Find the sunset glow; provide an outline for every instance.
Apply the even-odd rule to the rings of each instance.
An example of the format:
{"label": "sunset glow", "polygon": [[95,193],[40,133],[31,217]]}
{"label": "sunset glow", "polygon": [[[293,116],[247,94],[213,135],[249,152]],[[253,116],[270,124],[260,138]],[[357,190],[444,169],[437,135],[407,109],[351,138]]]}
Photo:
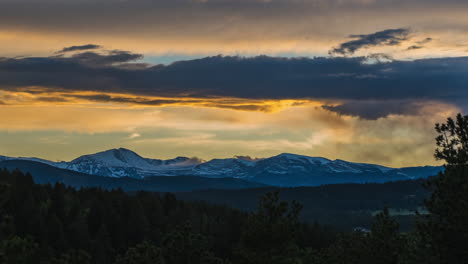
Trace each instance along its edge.
{"label": "sunset glow", "polygon": [[186,0],[86,1],[25,0],[17,1],[0,0],[0,153],[12,156],[37,156],[54,160],[71,159],[80,155],[120,146],[130,148],[148,157],[167,158],[178,156],[195,156],[205,160],[243,155],[264,157],[286,152],[386,165],[395,167],[438,164],[432,157],[434,139],[433,124],[467,109],[466,79],[468,43],[468,4],[462,1],[384,0],[280,0],[276,1]]}

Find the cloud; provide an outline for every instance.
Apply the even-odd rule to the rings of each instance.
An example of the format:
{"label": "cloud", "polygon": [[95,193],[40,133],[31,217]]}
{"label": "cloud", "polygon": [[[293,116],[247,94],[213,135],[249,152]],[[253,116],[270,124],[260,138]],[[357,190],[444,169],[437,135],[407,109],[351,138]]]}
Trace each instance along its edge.
{"label": "cloud", "polygon": [[416,42],[416,43],[421,45],[429,43],[429,42],[433,41],[433,38],[429,37],[428,37],[424,39]]}
{"label": "cloud", "polygon": [[[422,101],[400,100],[371,101],[349,101],[335,105],[323,105],[322,108],[328,111],[339,114],[341,116],[347,116],[358,117],[364,120],[376,120],[384,118],[388,118],[391,116],[409,116],[413,117],[430,115],[436,113],[440,115],[444,115],[445,111],[447,116],[457,111],[455,105],[436,101]],[[448,108],[451,112],[447,112]]]}
{"label": "cloud", "polygon": [[116,95],[104,94],[63,94],[64,97],[79,99],[83,99],[96,102],[113,103],[121,103],[141,105],[154,106],[163,106],[177,104],[187,104],[206,103],[206,101],[194,100],[190,100],[171,99],[167,98],[167,99],[162,98],[156,99],[148,97],[128,97]]}
{"label": "cloud", "polygon": [[66,98],[58,96],[40,96],[36,98],[37,101],[42,102],[60,103],[61,102],[68,102],[70,101]]}
{"label": "cloud", "polygon": [[115,64],[125,64],[128,68],[128,62],[135,61],[143,58],[143,54],[136,54],[131,52],[118,50],[112,50],[105,54],[101,54],[93,52],[89,52],[79,53],[72,56],[69,60],[74,60],[90,66],[94,66],[98,67],[107,66]]}
{"label": "cloud", "polygon": [[[14,155],[25,155],[32,150],[45,149],[49,144],[36,139],[48,135],[52,138],[66,136],[68,145],[61,148],[56,144],[48,155],[56,155],[55,159],[74,158],[79,155],[123,145],[149,157],[154,156],[171,158],[178,155],[208,158],[231,157],[238,154],[254,157],[266,157],[285,152],[362,162],[375,162],[392,166],[423,165],[433,162],[432,153],[434,133],[432,125],[436,122],[443,122],[447,116],[452,116],[459,110],[452,107],[428,107],[420,110],[420,115],[393,115],[371,121],[346,115],[339,115],[312,104],[295,106],[273,113],[236,111],[232,110],[185,106],[175,106],[156,108],[117,107],[107,108],[100,103],[88,104],[66,105],[59,107],[53,104],[33,106],[10,106],[0,107],[2,122],[0,126],[0,145],[5,146],[12,150],[19,151],[17,146],[22,150]],[[138,131],[143,136],[130,140],[121,140]]]}
{"label": "cloud", "polygon": [[[0,89],[11,91],[26,91],[31,87],[41,87],[50,91],[70,93],[61,97],[103,102],[135,104],[153,106],[188,104],[208,107],[227,108],[248,111],[260,111],[267,112],[276,110],[276,104],[258,103],[267,100],[295,100],[368,101],[438,101],[460,105],[466,104],[468,100],[466,71],[468,70],[468,57],[461,57],[399,61],[383,55],[372,55],[368,57],[336,57],[290,58],[261,56],[253,57],[241,57],[217,56],[178,62],[168,65],[141,66],[133,68],[121,67],[122,63],[128,64],[142,56],[128,51],[110,51],[106,53],[85,52],[67,56],[12,58],[0,60]],[[372,110],[373,104],[364,102],[361,107],[373,112],[375,116],[360,115],[366,118],[377,118],[379,112]],[[330,106],[328,110],[343,111],[355,111],[345,104],[344,106]],[[396,111],[393,103],[383,103],[384,111],[391,113]],[[74,92],[93,92],[93,94],[78,94]],[[228,102],[227,98],[236,98],[236,102]],[[404,107],[405,112],[412,109]],[[109,93],[118,93],[118,97]],[[30,89],[30,93],[38,92]]]}
{"label": "cloud", "polygon": [[209,108],[229,109],[233,110],[253,112],[271,112],[280,111],[287,108],[295,106],[303,106],[309,104],[321,104],[307,100],[258,100],[238,98],[177,98],[146,96],[139,96],[128,94],[124,94],[93,92],[86,92],[58,90],[43,88],[26,88],[15,91],[10,91],[0,90],[0,100],[4,100],[5,104],[14,105],[42,105],[46,106],[55,105],[69,106],[78,105],[92,105],[97,103],[104,107],[110,108],[119,107],[127,108],[142,107],[166,107],[189,106]]}
{"label": "cloud", "polygon": [[133,133],[127,137],[129,138],[127,139],[134,139],[142,136],[138,133]]}
{"label": "cloud", "polygon": [[325,105],[321,107],[325,109],[342,115],[356,116],[365,119],[371,120],[375,120],[386,117],[393,114],[396,115],[415,115],[419,114],[423,103],[404,100],[400,101],[352,101],[348,102],[338,105]]}
{"label": "cloud", "polygon": [[421,49],[425,47],[424,45],[433,41],[434,40],[430,37],[427,37],[427,38],[414,42],[417,44],[415,45],[410,46],[406,49],[409,50],[414,50]]}
{"label": "cloud", "polygon": [[[267,54],[274,56],[281,54],[315,55],[319,54],[326,55],[332,45],[338,44],[349,33],[373,32],[383,29],[410,26],[415,31],[441,40],[445,43],[439,47],[430,47],[444,56],[453,56],[455,44],[462,42],[467,28],[466,17],[468,1],[452,0],[441,1],[429,0],[283,0],[268,1],[246,0],[239,1],[233,0],[198,1],[188,0],[134,0],[130,1],[110,0],[83,1],[35,0],[0,0],[0,44],[3,56],[13,56],[26,54],[43,55],[52,50],[59,50],[66,46],[93,43],[98,39],[101,46],[118,47],[140,53],[162,56],[169,54],[200,57],[212,54]],[[421,57],[434,54],[432,51],[423,51],[427,54],[416,54]],[[458,46],[458,56],[465,50]]]}
{"label": "cloud", "polygon": [[355,38],[356,40],[345,42],[341,44],[336,48],[330,51],[330,54],[351,55],[355,53],[359,49],[372,47],[377,46],[382,46],[386,45],[393,46],[398,45],[404,41],[409,39],[410,30],[406,28],[399,28],[397,29],[389,29],[365,35],[350,35],[349,38]]}
{"label": "cloud", "polygon": [[61,94],[65,97],[64,101],[67,98],[83,99],[96,102],[113,103],[121,103],[145,106],[160,106],[183,105],[201,106],[204,107],[221,108],[245,111],[255,111],[270,112],[279,107],[274,105],[270,105],[262,101],[251,102],[242,100],[227,100],[214,98],[212,99],[204,98],[182,99],[161,98],[141,97],[128,97],[116,95],[104,94],[89,94],[85,95],[75,94]]}
{"label": "cloud", "polygon": [[407,50],[413,50],[422,49],[423,47],[424,46],[413,45],[409,47],[408,46]]}
{"label": "cloud", "polygon": [[79,51],[87,50],[98,49],[102,47],[99,45],[92,44],[88,44],[86,45],[72,46],[63,48],[62,50],[58,51],[58,53],[64,53],[68,52]]}
{"label": "cloud", "polygon": [[[114,92],[156,96],[185,97],[233,97],[251,99],[290,99],[311,98],[340,99],[380,99],[403,98],[422,98],[427,97],[435,99],[458,97],[465,94],[466,81],[465,74],[468,64],[468,57],[417,60],[413,61],[396,61],[368,64],[366,57],[344,58],[328,58],[324,57],[308,58],[287,58],[260,56],[247,58],[217,56],[194,60],[177,62],[167,66],[161,65],[132,70],[119,68],[116,63],[140,56],[124,54],[125,59],[117,59],[112,55],[99,55],[79,54],[68,58],[42,57],[0,60],[0,79],[3,89],[15,89],[33,86],[67,90]],[[105,100],[110,98],[102,97],[95,99]]]}

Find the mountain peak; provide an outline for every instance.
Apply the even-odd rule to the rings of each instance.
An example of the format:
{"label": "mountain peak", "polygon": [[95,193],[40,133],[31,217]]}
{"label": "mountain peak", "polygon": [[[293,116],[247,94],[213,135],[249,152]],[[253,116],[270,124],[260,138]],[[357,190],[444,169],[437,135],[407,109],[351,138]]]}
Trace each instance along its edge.
{"label": "mountain peak", "polygon": [[78,158],[72,161],[72,163],[77,163],[85,161],[91,161],[99,163],[108,166],[114,167],[118,166],[125,167],[132,167],[137,165],[140,166],[150,166],[146,159],[142,157],[136,153],[128,149],[122,148],[117,149],[111,149],[93,154],[85,155]]}
{"label": "mountain peak", "polygon": [[121,148],[114,148],[102,151],[97,152],[93,154],[88,154],[83,156],[92,156],[106,154],[122,153],[126,153],[133,154],[139,156],[138,154],[131,150],[125,148],[119,147]]}
{"label": "mountain peak", "polygon": [[124,152],[130,152],[135,153],[135,152],[126,148],[120,147],[121,148],[117,148],[116,150]]}

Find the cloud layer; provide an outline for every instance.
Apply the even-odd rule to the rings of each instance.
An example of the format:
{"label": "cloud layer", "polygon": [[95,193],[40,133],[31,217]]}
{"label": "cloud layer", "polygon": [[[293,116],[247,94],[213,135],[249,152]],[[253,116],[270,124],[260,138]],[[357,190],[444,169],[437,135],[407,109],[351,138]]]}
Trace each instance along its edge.
{"label": "cloud layer", "polygon": [[[254,57],[232,57],[218,56],[186,61],[181,61],[168,65],[149,65],[136,62],[143,55],[121,50],[98,51],[87,51],[75,53],[70,56],[11,58],[0,59],[0,77],[1,89],[9,91],[26,90],[30,87],[39,87],[53,91],[68,91],[101,92],[105,94],[79,95],[68,95],[69,100],[71,97],[103,102],[130,103],[146,105],[165,105],[178,102],[184,97],[187,103],[195,103],[201,101],[191,101],[186,98],[206,98],[208,105],[215,105],[243,110],[262,110],[258,104],[249,104],[247,100],[284,100],[288,99],[345,102],[326,105],[326,109],[334,112],[359,116],[363,118],[374,119],[392,114],[413,114],[423,101],[437,101],[463,106],[468,98],[467,85],[468,57],[428,59],[409,61],[373,61],[374,57],[339,57],[287,58],[262,56]],[[210,98],[236,98],[243,99],[248,103],[242,104],[227,104],[221,101],[208,100]],[[126,94],[131,96],[111,96],[104,93],[113,93]]]}

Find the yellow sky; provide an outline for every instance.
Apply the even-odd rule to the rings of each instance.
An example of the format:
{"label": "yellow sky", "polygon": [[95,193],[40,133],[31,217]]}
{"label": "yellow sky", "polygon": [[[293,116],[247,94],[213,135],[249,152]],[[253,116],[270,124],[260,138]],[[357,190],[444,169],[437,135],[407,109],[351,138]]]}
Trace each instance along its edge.
{"label": "yellow sky", "polygon": [[[377,120],[365,120],[355,117],[343,116],[321,109],[324,102],[299,100],[257,101],[252,100],[247,104],[272,105],[271,111],[243,111],[222,107],[205,106],[181,101],[170,105],[151,106],[97,102],[80,99],[63,102],[38,101],[44,94],[31,94],[23,92],[3,92],[0,97],[5,104],[0,107],[0,135],[0,146],[10,140],[16,140],[19,147],[21,137],[7,137],[13,134],[24,134],[37,139],[27,152],[23,147],[13,148],[0,148],[3,154],[26,156],[36,155],[54,160],[66,160],[113,145],[131,148],[148,157],[161,158],[169,158],[182,155],[187,156],[197,156],[204,159],[231,157],[237,155],[246,155],[264,157],[286,152],[363,162],[375,163],[396,167],[429,164],[436,164],[432,157],[434,132],[432,127],[434,123],[443,121],[447,116],[453,116],[459,109],[450,105],[427,101],[419,114],[412,116],[391,115]],[[101,143],[90,146],[84,142],[93,137],[101,137]],[[242,105],[242,99],[215,99]],[[54,151],[48,152],[43,150],[54,141]],[[59,95],[53,92],[47,95],[57,99]],[[78,95],[78,91],[69,94],[61,92],[60,95]],[[76,146],[81,141],[86,148]],[[116,97],[123,95],[109,94]]]}

